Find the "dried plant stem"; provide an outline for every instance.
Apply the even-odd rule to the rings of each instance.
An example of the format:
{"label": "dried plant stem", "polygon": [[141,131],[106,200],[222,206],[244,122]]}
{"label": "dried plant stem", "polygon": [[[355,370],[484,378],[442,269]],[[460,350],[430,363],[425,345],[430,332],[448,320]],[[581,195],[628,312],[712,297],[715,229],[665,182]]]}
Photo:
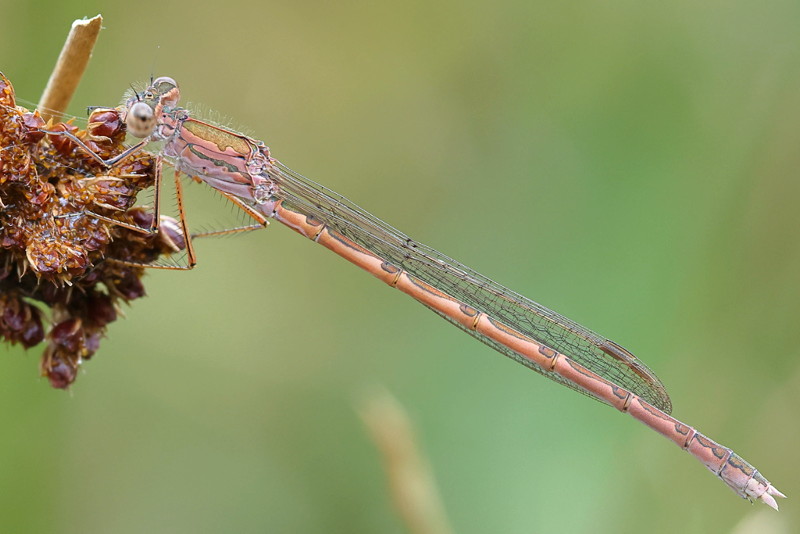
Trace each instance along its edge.
{"label": "dried plant stem", "polygon": [[102,16],[98,15],[90,19],[83,19],[74,21],[70,32],[64,45],[38,106],[42,116],[46,120],[63,113],[66,109],[78,85],[90,58],[102,24]]}
{"label": "dried plant stem", "polygon": [[386,391],[382,390],[369,396],[362,404],[359,411],[372,439],[382,454],[394,506],[410,532],[414,534],[448,534],[452,532],[447,520],[430,467],[416,443],[411,423],[407,414],[399,402]]}

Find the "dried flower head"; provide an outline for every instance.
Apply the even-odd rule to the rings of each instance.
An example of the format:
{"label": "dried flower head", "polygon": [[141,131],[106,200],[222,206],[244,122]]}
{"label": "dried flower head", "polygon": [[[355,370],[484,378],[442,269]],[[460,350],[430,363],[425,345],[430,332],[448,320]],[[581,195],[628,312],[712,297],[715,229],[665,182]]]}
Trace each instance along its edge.
{"label": "dried flower head", "polygon": [[[96,109],[91,113],[86,129],[82,130],[69,122],[45,123],[38,114],[17,106],[12,84],[0,72],[0,256],[0,337],[28,348],[47,340],[40,368],[53,387],[66,388],[74,381],[80,364],[95,353],[108,325],[117,318],[120,304],[144,296],[143,265],[155,261],[160,255],[175,252],[176,243],[184,242],[174,220],[164,216],[153,226],[153,214],[144,208],[135,206],[137,193],[154,185],[154,161],[151,155],[141,151],[108,169],[66,136],[48,132],[70,131],[104,160],[124,152],[125,128],[117,109]],[[147,233],[148,228],[163,226],[170,231]],[[45,336],[45,323],[51,327]]]}

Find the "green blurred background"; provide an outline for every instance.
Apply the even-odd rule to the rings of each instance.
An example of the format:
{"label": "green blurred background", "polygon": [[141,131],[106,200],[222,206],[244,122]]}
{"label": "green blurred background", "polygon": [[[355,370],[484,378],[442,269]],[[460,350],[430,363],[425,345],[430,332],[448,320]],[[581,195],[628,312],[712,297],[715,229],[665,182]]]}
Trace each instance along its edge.
{"label": "green blurred background", "polygon": [[[690,456],[636,422],[512,363],[342,260],[278,225],[246,236],[198,243],[199,265],[192,273],[150,272],[146,280],[149,297],[133,303],[70,392],[53,391],[37,374],[39,352],[4,348],[0,364],[0,532],[201,532],[400,533],[406,529],[393,511],[380,458],[354,410],[360,391],[382,383],[406,406],[435,474],[454,530],[461,533],[602,532],[724,532],[765,521],[760,532],[789,532],[798,529],[800,366],[800,244],[798,236],[800,105],[800,5],[796,2],[528,2],[266,2],[231,0],[209,8],[197,2],[30,2],[2,1],[0,66],[23,98],[38,99],[72,20],[102,12],[106,26],[70,111],[81,116],[86,105],[115,105],[129,83],[167,74],[180,81],[185,99],[218,111],[266,142],[281,161],[347,196],[399,229],[628,347],[658,373],[671,391],[676,416],[741,453],[790,497],[779,515],[740,500]],[[212,209],[201,200],[190,210]]]}

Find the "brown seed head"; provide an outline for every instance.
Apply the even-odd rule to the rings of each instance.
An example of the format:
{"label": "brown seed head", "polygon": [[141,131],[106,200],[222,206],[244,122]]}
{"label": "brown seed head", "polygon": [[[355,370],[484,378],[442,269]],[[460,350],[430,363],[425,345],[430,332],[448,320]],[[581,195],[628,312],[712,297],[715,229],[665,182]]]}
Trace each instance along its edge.
{"label": "brown seed head", "polygon": [[[98,350],[107,326],[116,320],[119,303],[134,300],[146,294],[141,278],[145,270],[136,264],[148,263],[185,246],[183,237],[166,218],[154,226],[152,211],[135,205],[138,192],[154,185],[153,157],[143,152],[132,155],[110,168],[101,164],[70,138],[56,134],[45,134],[42,130],[70,132],[103,159],[111,159],[125,150],[126,127],[117,109],[100,108],[92,111],[85,131],[70,122],[44,123],[39,114],[16,106],[12,84],[0,72],[0,338],[29,348],[46,341],[40,369],[54,388],[67,388],[76,378],[79,365]],[[134,231],[112,221],[140,227],[144,232]]]}

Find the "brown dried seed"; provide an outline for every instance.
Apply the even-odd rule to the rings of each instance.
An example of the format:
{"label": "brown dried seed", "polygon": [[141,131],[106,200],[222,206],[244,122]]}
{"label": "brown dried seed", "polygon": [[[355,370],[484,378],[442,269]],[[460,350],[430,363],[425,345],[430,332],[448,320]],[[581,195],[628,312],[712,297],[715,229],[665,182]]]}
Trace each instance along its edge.
{"label": "brown dried seed", "polygon": [[52,387],[59,389],[65,389],[74,382],[77,376],[77,358],[73,360],[68,355],[57,349],[52,349],[48,348],[43,357],[41,368],[42,374],[47,377]]}
{"label": "brown dried seed", "polygon": [[145,295],[145,289],[138,276],[134,271],[128,269],[123,272],[121,277],[114,280],[113,285],[114,289],[126,300],[133,300],[141,297]]}
{"label": "brown dried seed", "polygon": [[48,335],[52,343],[63,348],[71,353],[79,353],[83,347],[84,341],[84,332],[82,328],[82,321],[77,318],[71,318],[61,322],[54,326]]}
{"label": "brown dried seed", "polygon": [[[77,147],[74,142],[65,135],[47,134],[53,147],[62,155],[67,156],[71,155]],[[58,123],[50,130],[57,131],[67,131],[75,134],[78,130],[77,126],[67,123]]]}
{"label": "brown dried seed", "polygon": [[104,108],[94,110],[89,117],[89,123],[87,129],[90,136],[95,139],[104,139],[111,141],[118,139],[120,135],[124,135],[125,127],[124,122],[121,121],[117,111],[113,109]]}
{"label": "brown dried seed", "polygon": [[94,292],[86,296],[87,318],[95,325],[101,327],[116,320],[117,313],[110,296],[100,293]]}
{"label": "brown dried seed", "polygon": [[41,117],[38,111],[34,111],[33,113],[29,112],[23,113],[22,120],[26,132],[25,137],[25,141],[32,144],[38,143],[40,141],[44,138],[45,134],[42,130],[45,125],[45,121]]}

